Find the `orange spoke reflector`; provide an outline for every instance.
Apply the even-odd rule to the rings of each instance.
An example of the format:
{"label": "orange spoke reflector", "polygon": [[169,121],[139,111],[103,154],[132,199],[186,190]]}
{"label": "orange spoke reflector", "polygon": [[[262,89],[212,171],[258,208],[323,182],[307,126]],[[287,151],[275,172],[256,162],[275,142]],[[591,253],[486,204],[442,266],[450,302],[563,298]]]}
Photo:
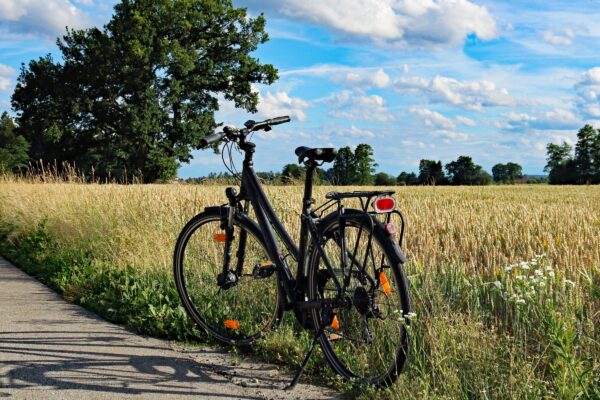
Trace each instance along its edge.
{"label": "orange spoke reflector", "polygon": [[388,279],[386,275],[382,270],[379,274],[379,280],[385,295],[389,297],[391,294],[391,287]]}
{"label": "orange spoke reflector", "polygon": [[338,320],[336,315],[335,314],[331,323],[331,327],[336,330],[338,330],[340,329],[340,325],[339,320]]}
{"label": "orange spoke reflector", "polygon": [[329,335],[329,340],[332,341],[336,341],[341,339],[342,337],[339,335],[335,333],[333,333]]}
{"label": "orange spoke reflector", "polygon": [[272,266],[274,264],[270,261],[262,261],[258,264],[262,267]]}
{"label": "orange spoke reflector", "polygon": [[225,319],[224,324],[227,329],[235,330],[239,329],[240,325],[240,323],[236,320],[226,320]]}
{"label": "orange spoke reflector", "polygon": [[226,242],[226,234],[224,233],[218,233],[213,235],[213,239],[218,242]]}

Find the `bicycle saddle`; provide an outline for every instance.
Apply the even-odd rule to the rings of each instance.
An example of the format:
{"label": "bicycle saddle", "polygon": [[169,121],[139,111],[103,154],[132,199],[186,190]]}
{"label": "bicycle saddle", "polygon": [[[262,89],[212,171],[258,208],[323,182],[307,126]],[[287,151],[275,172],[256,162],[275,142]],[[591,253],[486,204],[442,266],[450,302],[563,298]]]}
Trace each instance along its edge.
{"label": "bicycle saddle", "polygon": [[302,146],[295,149],[295,153],[298,157],[299,163],[303,163],[304,159],[309,159],[315,161],[332,162],[336,158],[337,154],[337,148],[311,148]]}

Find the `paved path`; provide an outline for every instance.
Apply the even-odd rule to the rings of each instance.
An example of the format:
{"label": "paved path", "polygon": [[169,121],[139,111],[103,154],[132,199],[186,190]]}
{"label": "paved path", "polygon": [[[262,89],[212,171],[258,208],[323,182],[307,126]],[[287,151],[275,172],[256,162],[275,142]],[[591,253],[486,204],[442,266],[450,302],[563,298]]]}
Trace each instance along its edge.
{"label": "paved path", "polygon": [[244,360],[236,366],[228,354],[212,349],[185,349],[166,341],[138,336],[120,327],[107,322],[78,306],[68,303],[48,288],[0,258],[0,398],[25,399],[145,399],[295,399],[332,398],[335,394],[325,389],[301,384],[292,393],[280,390],[291,379],[289,375],[284,376],[273,366]]}

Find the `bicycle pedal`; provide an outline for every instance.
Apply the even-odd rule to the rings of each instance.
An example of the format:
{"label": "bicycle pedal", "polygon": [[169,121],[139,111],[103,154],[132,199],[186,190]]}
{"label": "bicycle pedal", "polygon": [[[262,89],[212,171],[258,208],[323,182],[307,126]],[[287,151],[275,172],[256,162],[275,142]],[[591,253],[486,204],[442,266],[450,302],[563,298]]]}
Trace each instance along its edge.
{"label": "bicycle pedal", "polygon": [[276,266],[272,262],[268,261],[264,261],[255,265],[253,269],[252,276],[257,279],[262,279],[271,277],[276,271]]}

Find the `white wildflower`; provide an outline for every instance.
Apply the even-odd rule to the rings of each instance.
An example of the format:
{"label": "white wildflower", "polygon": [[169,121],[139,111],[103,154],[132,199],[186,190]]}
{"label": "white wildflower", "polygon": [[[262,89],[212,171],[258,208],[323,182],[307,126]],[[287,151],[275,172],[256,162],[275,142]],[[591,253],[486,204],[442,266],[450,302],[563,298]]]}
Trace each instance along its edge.
{"label": "white wildflower", "polygon": [[516,300],[516,303],[519,304],[524,304],[526,303],[525,299],[520,298]]}
{"label": "white wildflower", "polygon": [[556,277],[555,276],[555,275],[554,271],[550,271],[548,275],[552,278]]}
{"label": "white wildflower", "polygon": [[564,279],[564,284],[567,285],[572,286],[570,287],[575,287],[575,282],[572,281],[567,279]]}
{"label": "white wildflower", "polygon": [[521,275],[520,275],[516,276],[517,281],[518,280],[522,280],[525,279],[525,276]]}
{"label": "white wildflower", "polygon": [[543,274],[542,270],[538,269],[537,269],[533,272],[538,276],[542,276]]}

